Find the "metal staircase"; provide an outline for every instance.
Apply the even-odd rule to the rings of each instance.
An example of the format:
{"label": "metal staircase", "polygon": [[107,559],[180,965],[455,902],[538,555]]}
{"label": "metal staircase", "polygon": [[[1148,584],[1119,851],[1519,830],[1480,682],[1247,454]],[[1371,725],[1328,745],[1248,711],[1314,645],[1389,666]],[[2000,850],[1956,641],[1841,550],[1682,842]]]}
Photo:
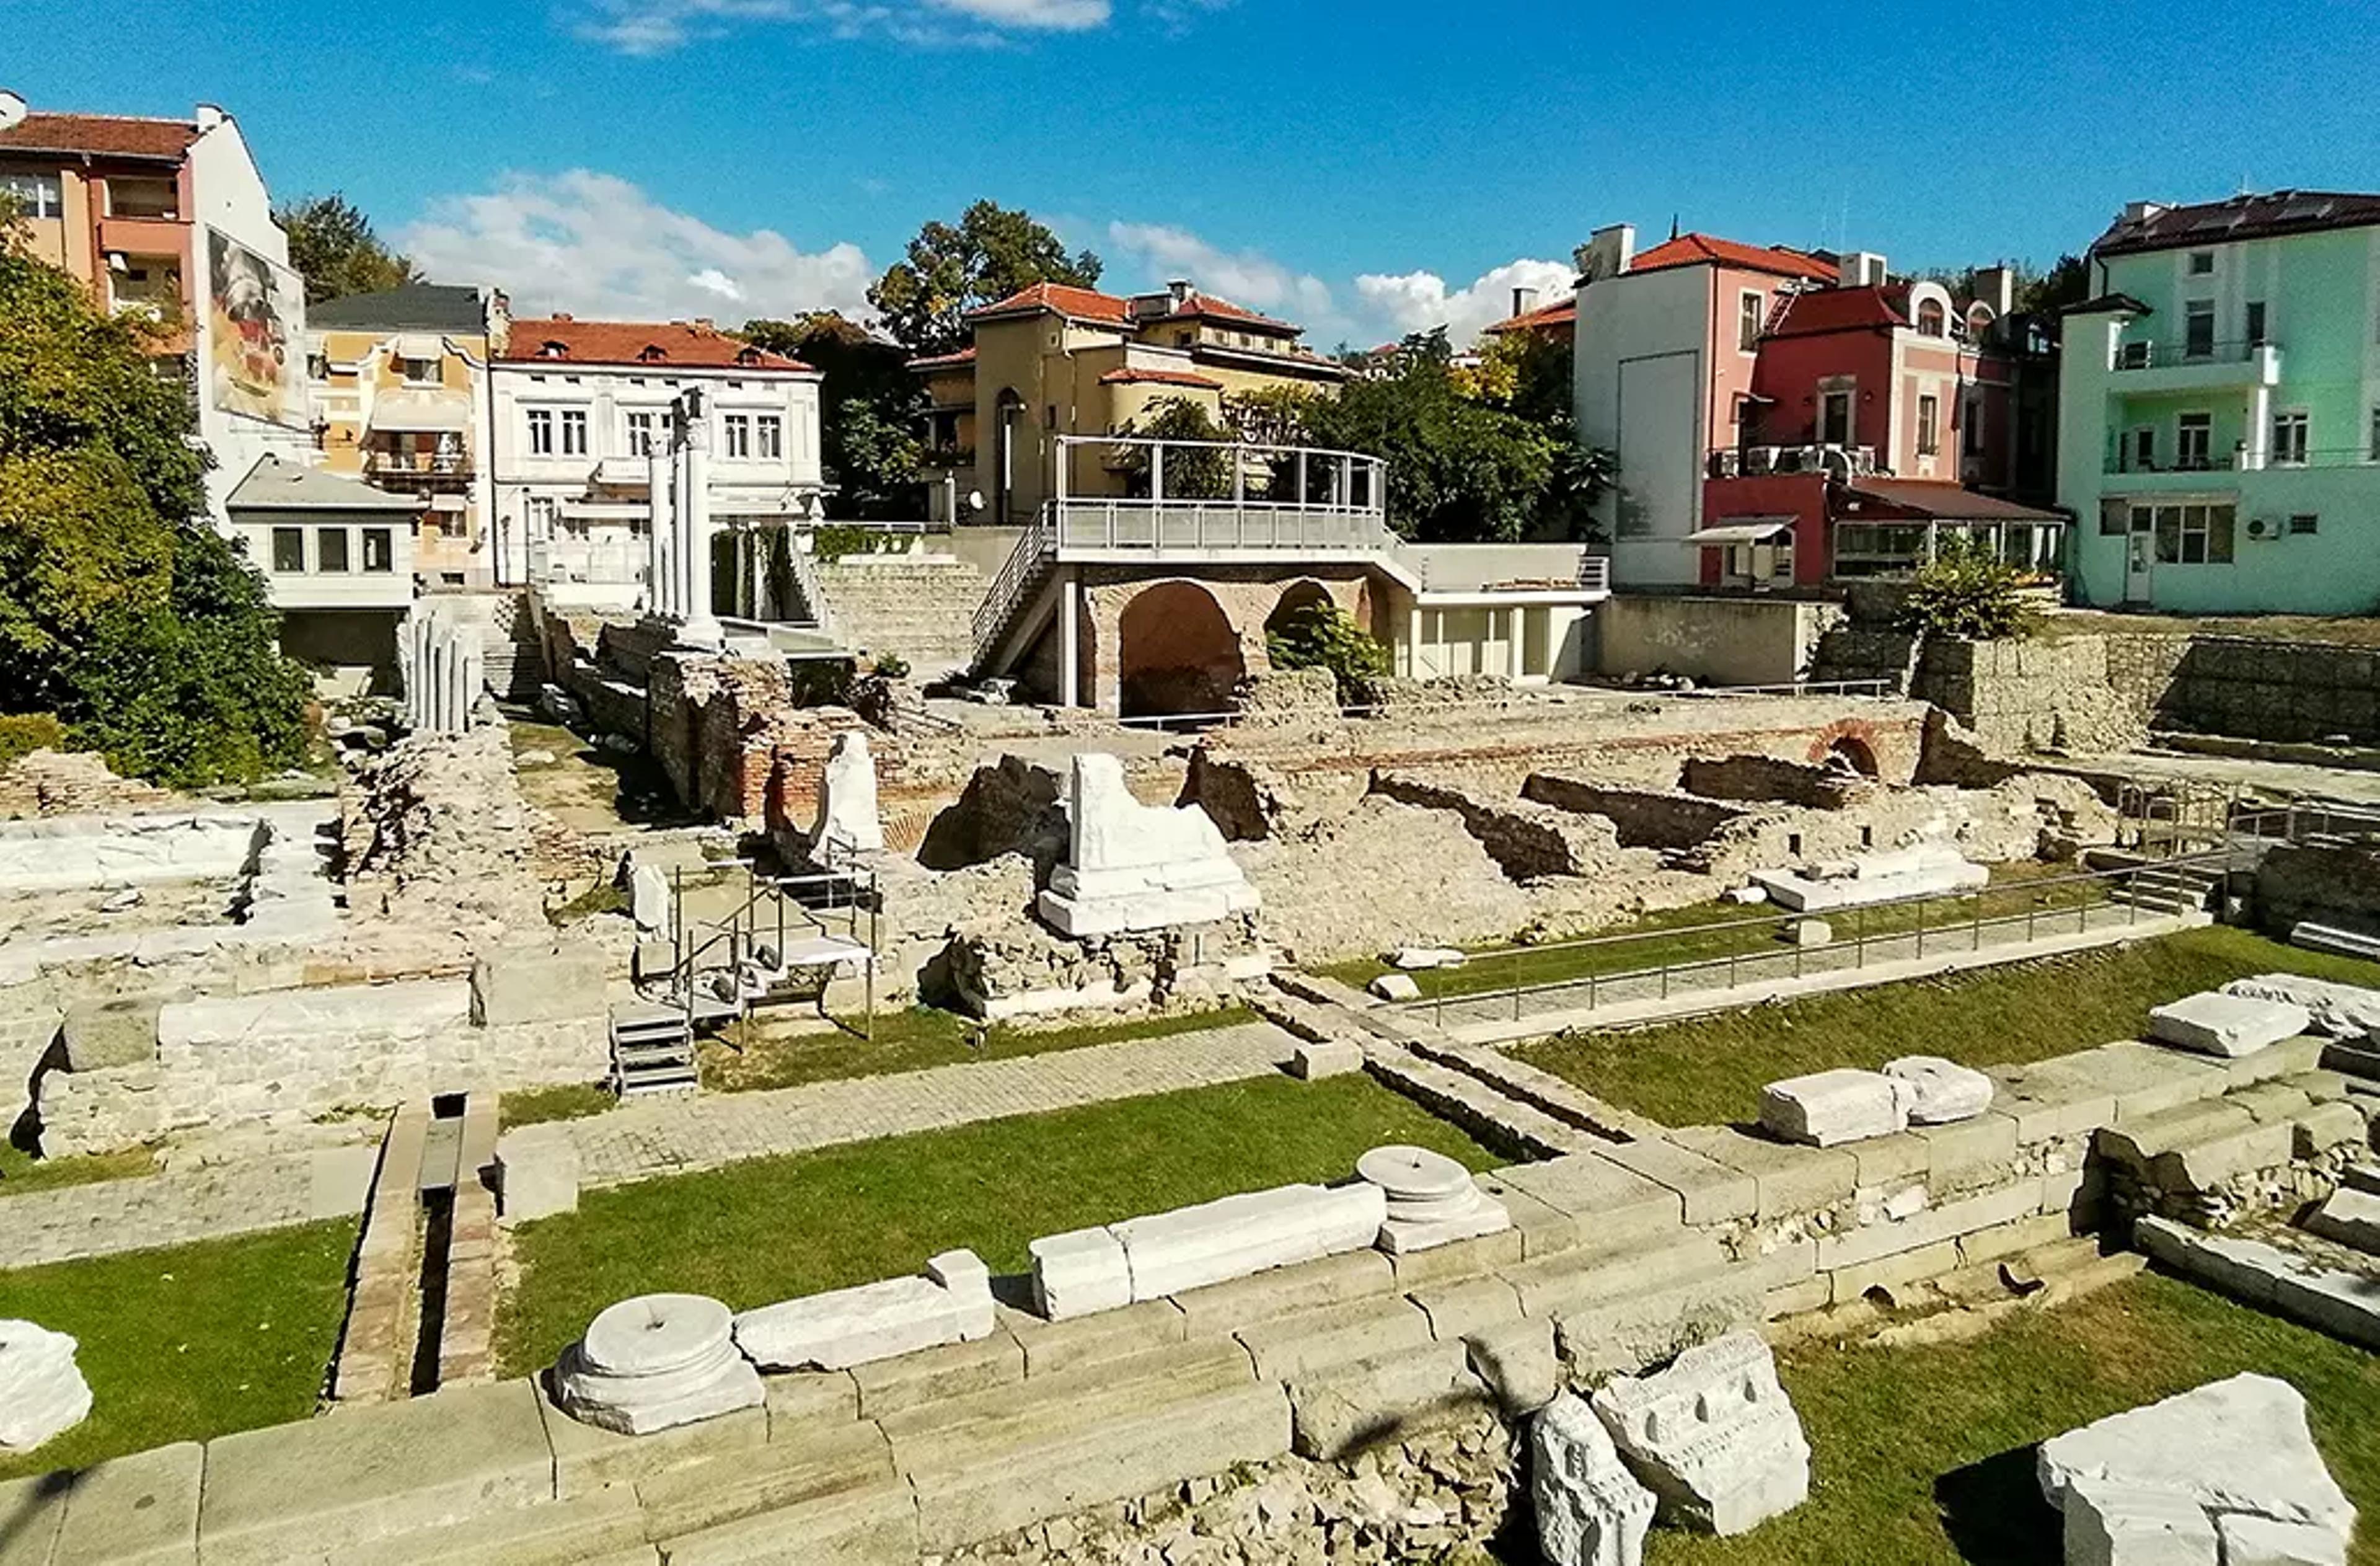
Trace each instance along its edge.
{"label": "metal staircase", "polygon": [[722,917],[689,917],[685,868],[672,868],[672,961],[665,969],[638,977],[637,1002],[613,1006],[610,1020],[613,1086],[621,1097],[698,1087],[697,1040],[759,1009],[805,1000],[824,1001],[827,983],[853,968],[866,980],[868,1031],[872,1037],[880,904],[874,872],[855,864],[798,877],[765,875],[750,860],[737,859],[710,867],[744,878]]}
{"label": "metal staircase", "polygon": [[1026,527],[975,611],[972,621],[973,658],[970,673],[978,676],[997,673],[998,656],[1016,628],[1014,622],[1032,607],[1057,565],[1057,534],[1045,512]]}

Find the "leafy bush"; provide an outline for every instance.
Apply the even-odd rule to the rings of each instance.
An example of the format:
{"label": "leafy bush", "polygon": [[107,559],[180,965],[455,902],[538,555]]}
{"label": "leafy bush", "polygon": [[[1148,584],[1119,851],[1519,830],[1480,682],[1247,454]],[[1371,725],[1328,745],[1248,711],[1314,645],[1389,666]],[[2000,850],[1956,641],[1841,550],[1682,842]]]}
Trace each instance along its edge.
{"label": "leafy bush", "polygon": [[2039,613],[2023,592],[2024,576],[1979,540],[1954,537],[1942,544],[1935,557],[1918,570],[1900,611],[1900,628],[1906,632],[1973,640],[1999,640],[2031,636],[2036,627]]}
{"label": "leafy bush", "polygon": [[300,758],[310,685],[304,671],[277,651],[277,619],[262,577],[206,518],[203,453],[189,443],[193,419],[182,387],[152,368],[146,323],[100,312],[82,284],[26,254],[0,244],[0,711],[55,714],[75,744],[101,750],[116,771],[182,785],[255,778]]}
{"label": "leafy bush", "polygon": [[1386,675],[1391,667],[1388,649],[1337,605],[1325,599],[1287,610],[1267,630],[1267,653],[1275,669],[1328,669],[1337,678],[1343,696],[1352,682]]}
{"label": "leafy bush", "polygon": [[906,660],[896,654],[888,653],[876,656],[873,660],[873,672],[888,680],[899,680],[907,678],[911,673],[911,665]]}
{"label": "leafy bush", "polygon": [[65,727],[54,714],[37,712],[0,715],[0,768],[5,768],[37,749],[61,750],[67,747],[67,734]]}

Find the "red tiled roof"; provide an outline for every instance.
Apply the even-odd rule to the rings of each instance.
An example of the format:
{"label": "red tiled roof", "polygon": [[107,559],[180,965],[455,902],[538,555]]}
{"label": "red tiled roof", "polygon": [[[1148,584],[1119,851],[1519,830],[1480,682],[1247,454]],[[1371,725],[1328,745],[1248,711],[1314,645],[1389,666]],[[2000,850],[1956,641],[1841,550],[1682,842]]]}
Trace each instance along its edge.
{"label": "red tiled roof", "polygon": [[1130,323],[1129,307],[1124,299],[1091,289],[1050,283],[1037,283],[1002,299],[968,312],[967,320],[975,320],[1046,310],[1065,316],[1119,325]]}
{"label": "red tiled roof", "polygon": [[2283,189],[2266,193],[2242,193],[2220,201],[2166,207],[2135,218],[2119,218],[2091,247],[2092,254],[2124,254],[2298,233],[2380,225],[2380,194]]}
{"label": "red tiled roof", "polygon": [[1302,334],[1303,329],[1292,323],[1257,313],[1225,300],[1193,291],[1183,302],[1169,309],[1161,315],[1143,319],[1147,321],[1182,320],[1204,318],[1266,328],[1293,334]]}
{"label": "red tiled roof", "polygon": [[200,127],[189,121],[91,115],[30,113],[18,125],[0,131],[0,151],[60,152],[179,160],[200,134]]}
{"label": "red tiled roof", "polygon": [[973,346],[947,354],[911,358],[905,367],[913,371],[923,371],[971,364],[976,361],[978,350]]}
{"label": "red tiled roof", "polygon": [[1634,256],[1628,270],[1633,273],[1688,265],[1718,264],[1828,283],[1838,282],[1840,273],[1835,265],[1785,247],[1757,247],[1690,232]]}
{"label": "red tiled roof", "polygon": [[1772,337],[1786,337],[1882,327],[1888,328],[1908,324],[1900,304],[1907,297],[1906,288],[1898,289],[1899,300],[1891,297],[1894,290],[1873,285],[1818,289],[1795,295],[1790,299],[1780,319],[1766,334]]}
{"label": "red tiled roof", "polygon": [[511,323],[508,347],[497,357],[507,361],[547,361],[629,366],[735,368],[771,370],[809,370],[811,367],[790,357],[754,347],[743,339],[699,322],[654,323],[578,321],[566,315],[542,319],[515,319]]}
{"label": "red tiled roof", "polygon": [[1125,367],[1103,373],[1099,380],[1101,384],[1123,384],[1154,383],[1201,389],[1221,390],[1222,382],[1190,372],[1135,367]]}
{"label": "red tiled roof", "polygon": [[1576,320],[1576,302],[1574,297],[1512,316],[1485,328],[1485,334],[1500,336],[1508,333],[1536,331],[1558,327],[1574,327]]}

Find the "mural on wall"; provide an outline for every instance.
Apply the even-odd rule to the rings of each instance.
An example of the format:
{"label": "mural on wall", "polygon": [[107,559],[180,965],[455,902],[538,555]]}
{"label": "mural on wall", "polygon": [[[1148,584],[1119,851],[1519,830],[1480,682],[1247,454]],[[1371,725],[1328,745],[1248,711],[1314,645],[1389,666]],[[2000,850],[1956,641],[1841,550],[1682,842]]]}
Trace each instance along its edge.
{"label": "mural on wall", "polygon": [[302,285],[297,273],[273,263],[214,230],[207,230],[212,341],[207,370],[213,406],[225,411],[298,429],[306,425],[307,407],[303,384]]}

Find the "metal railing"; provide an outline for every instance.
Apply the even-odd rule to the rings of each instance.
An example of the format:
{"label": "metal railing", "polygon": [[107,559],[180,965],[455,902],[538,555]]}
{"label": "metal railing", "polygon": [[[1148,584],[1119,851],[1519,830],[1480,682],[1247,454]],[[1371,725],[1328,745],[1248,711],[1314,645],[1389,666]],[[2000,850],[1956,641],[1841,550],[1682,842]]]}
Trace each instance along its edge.
{"label": "metal railing", "polygon": [[[2212,879],[2228,874],[2231,856],[2228,849],[2155,860],[2119,869],[2044,878],[1829,910],[1780,914],[1510,949],[1469,956],[1461,973],[1504,964],[1513,977],[1512,984],[1429,994],[1399,1009],[1428,1013],[1437,1026],[1588,1015],[1618,1005],[1664,1002],[1691,996],[1722,997],[1746,985],[1766,985],[1948,953],[2029,944],[2047,936],[2138,925],[2144,893],[2154,903],[2199,871]],[[1791,939],[1791,928],[1812,918],[1826,921],[1834,938],[1807,947]],[[1653,952],[1700,946],[1710,953],[1662,962],[1638,960]],[[1571,969],[1534,980],[1523,977],[1532,969]]]}
{"label": "metal railing", "polygon": [[2118,372],[2185,366],[2243,363],[2252,359],[2260,350],[2270,348],[2277,353],[2279,345],[2266,338],[2210,341],[2200,345],[2165,340],[2120,342],[2116,347],[2113,367]]}
{"label": "metal railing", "polygon": [[1042,518],[1038,517],[1023,530],[971,619],[972,643],[978,664],[998,650],[991,643],[1002,632],[1020,601],[1038,582],[1054,552],[1054,535]]}
{"label": "metal railing", "polygon": [[1193,553],[1223,551],[1306,552],[1329,550],[1381,552],[1393,549],[1398,541],[1387,527],[1384,511],[1370,506],[1244,499],[1069,497],[1054,501],[1060,548]]}
{"label": "metal railing", "polygon": [[[779,877],[762,873],[754,860],[742,857],[712,861],[707,868],[716,872],[742,869],[747,879],[741,898],[724,917],[706,919],[687,917],[686,866],[672,868],[672,936],[674,959],[666,977],[662,1003],[682,1009],[690,1038],[706,1015],[744,1014],[748,1003],[741,989],[743,965],[753,960],[763,941],[771,941],[781,965],[787,951],[787,933],[834,936],[836,916],[841,915],[844,937],[865,950],[860,961],[866,984],[866,1036],[872,1040],[876,971],[880,947],[880,899],[875,872],[854,862],[835,868],[835,844],[829,843],[823,872]],[[705,972],[727,974],[735,999],[704,994],[701,980]],[[865,940],[859,934],[863,913],[867,921]]]}
{"label": "metal railing", "polygon": [[1746,477],[1831,474],[1842,478],[1877,476],[1881,471],[1873,446],[1828,443],[1807,443],[1797,444],[1747,444],[1713,449],[1706,457],[1706,476],[1717,480]]}

